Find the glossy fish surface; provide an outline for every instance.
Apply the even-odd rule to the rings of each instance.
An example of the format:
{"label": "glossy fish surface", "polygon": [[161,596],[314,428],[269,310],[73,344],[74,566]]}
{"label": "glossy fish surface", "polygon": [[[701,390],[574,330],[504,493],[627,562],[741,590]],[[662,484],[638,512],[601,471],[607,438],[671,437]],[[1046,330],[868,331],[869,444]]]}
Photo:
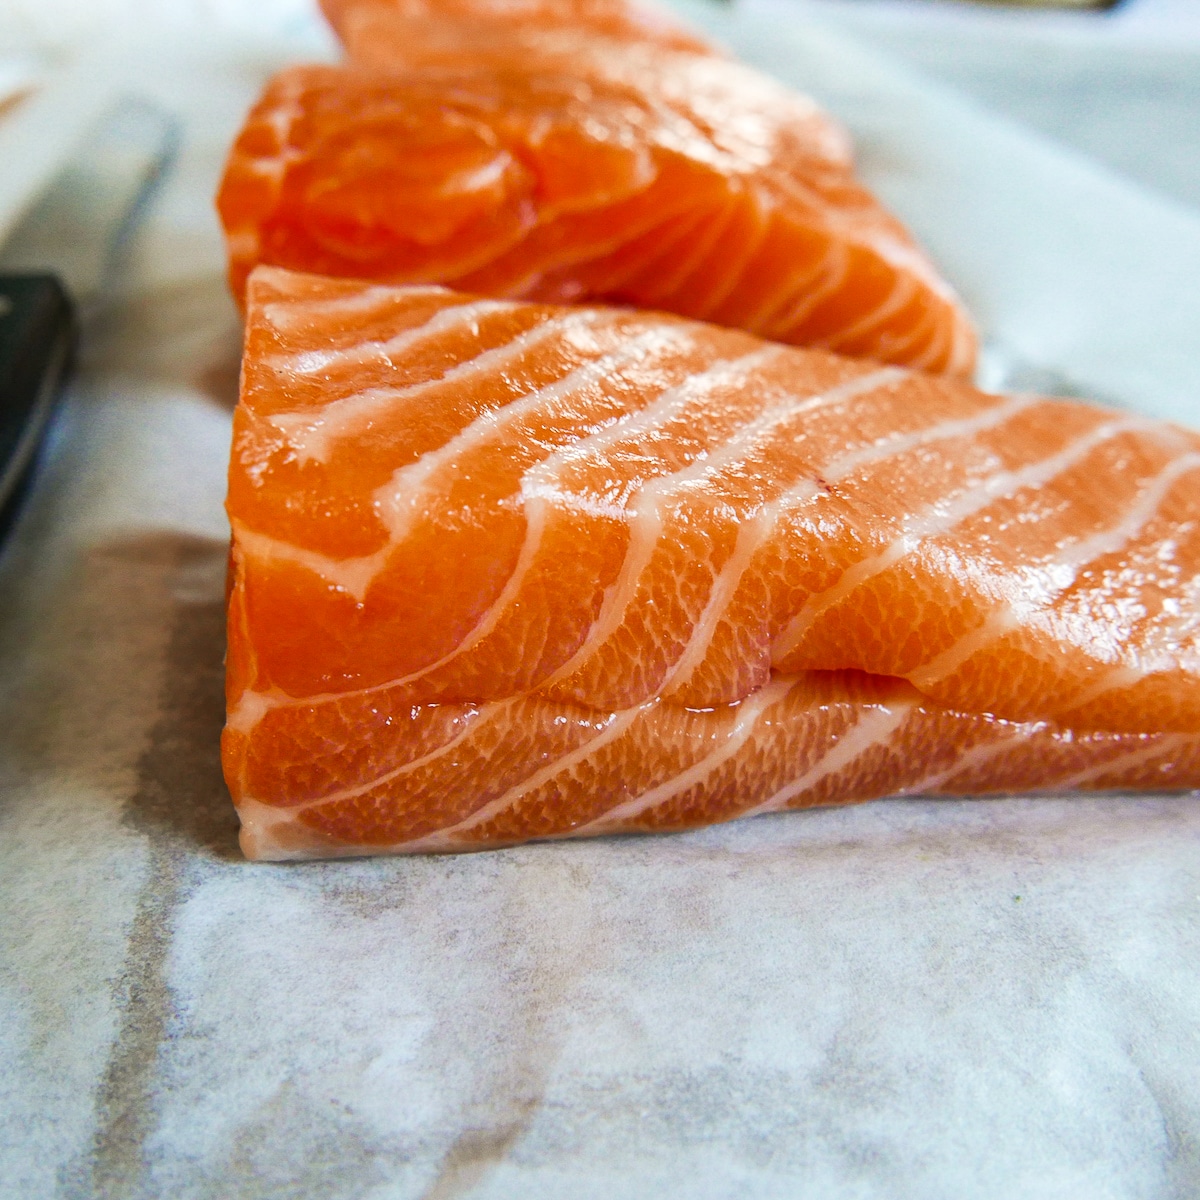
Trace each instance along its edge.
{"label": "glossy fish surface", "polygon": [[250,857],[277,858],[484,847],[572,834],[680,829],[765,811],[862,800],[903,792],[970,794],[1099,788],[1179,789],[1200,786],[1200,436],[1180,428],[1077,403],[990,395],[950,380],[765,342],[738,331],[620,309],[570,308],[455,293],[439,287],[388,287],[260,267],[249,279],[243,393],[236,413],[228,506],[233,533],[224,765]]}
{"label": "glossy fish surface", "polygon": [[229,247],[231,285],[239,297],[256,263],[395,284],[440,284],[484,295],[558,303],[609,302],[665,311],[749,331],[765,338],[954,375],[968,375],[975,361],[975,333],[960,303],[899,223],[856,181],[847,137],[814,103],[751,69],[717,56],[549,32],[513,51],[505,41],[412,64],[290,67],[272,79],[233,147],[217,200]]}
{"label": "glossy fish surface", "polygon": [[654,45],[697,53],[719,53],[707,41],[656,6],[626,0],[321,0],[321,9],[351,55],[373,62],[390,62],[454,53],[477,53],[496,46],[533,45],[542,34],[561,34],[580,39],[604,39],[611,42]]}

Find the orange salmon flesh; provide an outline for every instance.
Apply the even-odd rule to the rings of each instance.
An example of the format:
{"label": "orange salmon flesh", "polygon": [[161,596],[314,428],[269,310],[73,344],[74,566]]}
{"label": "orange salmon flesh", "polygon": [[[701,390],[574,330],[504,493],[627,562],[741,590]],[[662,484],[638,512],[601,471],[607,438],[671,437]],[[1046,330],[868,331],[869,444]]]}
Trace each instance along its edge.
{"label": "orange salmon flesh", "polygon": [[745,815],[905,793],[972,794],[1085,789],[1184,789],[1200,784],[1200,437],[1181,428],[1082,404],[986,394],[953,380],[766,342],[739,331],[615,308],[570,308],[457,293],[435,286],[395,287],[260,267],[248,279],[243,391],[235,416],[228,507],[233,533],[224,765],[251,858],[284,858],[478,848],[580,834],[683,829]]}
{"label": "orange salmon flesh", "polygon": [[848,138],[811,101],[740,64],[715,55],[553,32],[525,35],[520,47],[476,34],[468,53],[456,44],[439,51],[419,39],[404,62],[288,68],[270,82],[233,146],[217,200],[229,249],[231,285],[239,298],[256,263],[395,284],[439,284],[490,296],[560,303],[603,301],[656,309],[746,330],[769,339],[966,377],[975,362],[976,337],[962,306],[906,232],[854,177]]}
{"label": "orange salmon flesh", "polygon": [[665,48],[703,53],[718,53],[710,44],[664,12],[649,5],[621,0],[321,0],[321,9],[352,56],[390,64],[426,56],[480,52],[501,43],[535,45],[541,35],[552,33],[587,41],[602,39],[627,43],[651,43]]}

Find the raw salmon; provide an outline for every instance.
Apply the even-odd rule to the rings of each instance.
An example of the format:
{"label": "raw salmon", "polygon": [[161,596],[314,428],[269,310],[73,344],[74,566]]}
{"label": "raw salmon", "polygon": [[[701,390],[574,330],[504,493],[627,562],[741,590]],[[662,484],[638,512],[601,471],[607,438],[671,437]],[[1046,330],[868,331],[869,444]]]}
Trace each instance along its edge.
{"label": "raw salmon", "polygon": [[259,267],[249,279],[243,389],[235,424],[228,507],[233,532],[225,767],[249,855],[260,858],[480,847],[566,834],[680,828],[776,809],[861,800],[902,791],[955,794],[1078,788],[1182,788],[1200,786],[1200,435],[1172,426],[1076,403],[989,395],[954,381],[764,342],[742,332],[622,309],[559,307],[452,293],[439,287],[388,287]]}
{"label": "raw salmon", "polygon": [[548,34],[536,71],[519,55],[482,56],[475,65],[421,66],[391,71],[303,66],[284,71],[270,83],[233,148],[217,201],[228,239],[235,295],[256,263],[394,283],[436,283],[487,295],[572,303],[598,299],[658,309],[751,331],[763,337],[952,374],[968,374],[974,362],[975,335],[959,303],[901,227],[854,178],[847,138],[814,104],[744,66],[716,57],[598,41],[568,53]]}
{"label": "raw salmon", "polygon": [[525,38],[548,32],[590,39],[601,38],[618,42],[647,44],[699,53],[716,53],[708,42],[655,7],[618,0],[321,0],[321,9],[350,53],[369,61],[408,59],[418,55],[476,52],[502,42],[519,45]]}

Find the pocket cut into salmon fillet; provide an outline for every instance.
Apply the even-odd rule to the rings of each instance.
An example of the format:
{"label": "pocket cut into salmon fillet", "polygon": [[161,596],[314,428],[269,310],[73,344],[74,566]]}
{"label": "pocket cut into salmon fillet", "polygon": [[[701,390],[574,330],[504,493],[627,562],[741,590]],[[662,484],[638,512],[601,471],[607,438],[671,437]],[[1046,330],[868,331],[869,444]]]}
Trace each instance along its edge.
{"label": "pocket cut into salmon fillet", "polygon": [[621,309],[561,307],[454,293],[438,287],[391,287],[259,267],[248,281],[243,393],[235,418],[228,507],[233,533],[224,765],[250,857],[275,858],[475,848],[584,833],[680,829],[754,813],[890,795],[1200,786],[1200,439],[1182,428],[1081,404],[984,394],[960,382],[764,342],[740,331]]}

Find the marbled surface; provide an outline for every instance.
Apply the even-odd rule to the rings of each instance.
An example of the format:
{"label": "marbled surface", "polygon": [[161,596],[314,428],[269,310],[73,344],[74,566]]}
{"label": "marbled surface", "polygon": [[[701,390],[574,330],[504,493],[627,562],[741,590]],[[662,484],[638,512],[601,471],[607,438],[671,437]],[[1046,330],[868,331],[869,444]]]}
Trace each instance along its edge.
{"label": "marbled surface", "polygon": [[[208,205],[223,146],[263,71],[294,48],[239,45],[176,62],[165,54],[145,80],[186,117],[185,153],[142,238],[131,278],[94,325],[35,494],[0,563],[0,1196],[26,1197],[598,1198],[1180,1198],[1200,1196],[1200,813],[1194,797],[889,803],[765,819],[680,837],[534,846],[480,855],[279,866],[244,863],[215,751],[222,715],[223,474],[237,366],[237,319],[223,289],[219,242]],[[887,160],[876,142],[866,164],[919,222],[926,159],[903,145]],[[912,107],[911,147],[938,136],[939,104]],[[941,238],[966,262],[970,213]],[[965,195],[990,168],[965,162],[955,185]],[[896,124],[907,94],[902,87],[876,104]],[[871,139],[869,92],[847,116]],[[980,297],[1015,328],[1008,291]],[[1162,303],[1197,314],[1166,282]],[[1164,396],[1184,386],[1165,367]]]}

